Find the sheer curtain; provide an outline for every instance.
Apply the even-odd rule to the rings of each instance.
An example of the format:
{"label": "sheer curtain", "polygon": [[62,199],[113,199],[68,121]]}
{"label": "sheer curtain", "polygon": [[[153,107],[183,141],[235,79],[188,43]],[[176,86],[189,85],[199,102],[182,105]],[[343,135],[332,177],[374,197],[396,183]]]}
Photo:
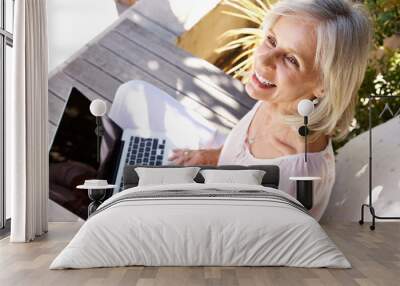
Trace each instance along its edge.
{"label": "sheer curtain", "polygon": [[48,60],[46,0],[19,0],[15,2],[14,43],[13,53],[14,59],[14,65],[12,89],[12,93],[6,100],[6,187],[11,189],[11,231],[10,242],[28,242],[47,231],[48,177]]}

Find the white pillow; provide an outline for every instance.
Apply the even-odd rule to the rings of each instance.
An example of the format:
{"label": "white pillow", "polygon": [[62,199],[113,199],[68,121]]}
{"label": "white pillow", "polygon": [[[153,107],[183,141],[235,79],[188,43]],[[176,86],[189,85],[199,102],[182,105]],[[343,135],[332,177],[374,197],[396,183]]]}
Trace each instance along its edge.
{"label": "white pillow", "polygon": [[134,169],[137,173],[139,178],[138,186],[155,185],[176,184],[191,183],[195,183],[194,179],[201,168],[197,167],[193,167],[171,168],[154,168],[138,167]]}
{"label": "white pillow", "polygon": [[264,176],[266,172],[262,170],[227,170],[209,169],[199,171],[205,180],[205,183],[233,183],[242,184],[261,185]]}

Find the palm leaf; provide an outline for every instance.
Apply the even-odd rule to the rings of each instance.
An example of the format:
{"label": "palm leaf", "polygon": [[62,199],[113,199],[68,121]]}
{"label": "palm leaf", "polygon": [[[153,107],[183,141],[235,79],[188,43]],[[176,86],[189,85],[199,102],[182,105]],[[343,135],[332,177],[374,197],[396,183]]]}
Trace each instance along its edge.
{"label": "palm leaf", "polygon": [[227,15],[236,17],[237,18],[241,18],[249,21],[253,21],[254,20],[250,17],[249,16],[238,13],[233,12],[229,11],[223,11],[222,13]]}
{"label": "palm leaf", "polygon": [[227,31],[223,33],[221,37],[229,37],[240,36],[243,34],[260,36],[261,37],[263,36],[263,32],[262,29],[258,28],[239,28],[235,29],[232,29]]}
{"label": "palm leaf", "polygon": [[238,28],[229,30],[223,33],[219,38],[230,39],[230,41],[226,43],[221,47],[217,48],[214,52],[221,53],[225,52],[234,54],[224,68],[225,72],[232,75],[236,78],[239,78],[243,81],[247,80],[247,75],[250,69],[252,68],[254,51],[263,38],[262,24],[266,14],[271,5],[269,0],[224,0],[223,3],[235,11],[223,11],[223,13],[231,16],[249,21],[249,26],[256,26],[253,28]]}
{"label": "palm leaf", "polygon": [[265,11],[268,11],[271,5],[270,1],[266,0],[265,2],[267,3],[265,3],[261,0],[255,0],[258,5]]}
{"label": "palm leaf", "polygon": [[[259,20],[260,16],[256,11],[253,11],[249,9],[244,5],[237,4],[232,0],[228,0],[224,3],[226,3],[226,5],[231,6],[231,7],[236,9],[243,13],[245,15],[252,19],[252,21],[256,22]],[[242,1],[247,1],[245,0],[239,0]]]}
{"label": "palm leaf", "polygon": [[255,49],[253,48],[254,49],[249,49],[241,53],[232,60],[233,63],[235,63],[239,61],[245,57],[246,58],[247,58],[253,54]]}
{"label": "palm leaf", "polygon": [[238,0],[240,1],[235,1],[245,9],[252,11],[253,14],[254,12],[254,16],[260,20],[262,22],[264,17],[263,16],[264,10],[256,4],[249,0]]}

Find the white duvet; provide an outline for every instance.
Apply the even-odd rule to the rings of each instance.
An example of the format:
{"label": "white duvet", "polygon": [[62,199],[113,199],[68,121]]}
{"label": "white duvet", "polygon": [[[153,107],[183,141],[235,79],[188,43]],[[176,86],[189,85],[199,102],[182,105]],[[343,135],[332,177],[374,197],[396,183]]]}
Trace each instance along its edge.
{"label": "white duvet", "polygon": [[265,200],[261,198],[231,197],[191,197],[155,198],[128,200],[119,200],[137,192],[179,190],[201,191],[205,189],[215,189],[219,191],[262,190],[298,202],[283,192],[272,188],[250,185],[212,184],[194,184],[137,187],[126,190],[112,197],[101,205],[98,213],[89,218],[72,240],[51,264],[50,269],[105,267],[134,265],[157,266],[192,266],[196,265],[233,266],[282,266],[350,268],[350,264],[316,221],[312,217],[292,205],[273,200]]}

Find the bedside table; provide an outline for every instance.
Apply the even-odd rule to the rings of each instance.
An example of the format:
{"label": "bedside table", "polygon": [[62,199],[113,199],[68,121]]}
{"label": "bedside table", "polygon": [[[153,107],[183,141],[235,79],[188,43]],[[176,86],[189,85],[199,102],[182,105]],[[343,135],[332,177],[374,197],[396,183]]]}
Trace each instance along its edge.
{"label": "bedside table", "polygon": [[313,204],[313,181],[317,180],[321,180],[321,178],[319,177],[290,177],[289,179],[293,181],[296,181],[296,196],[297,200],[301,202],[304,206],[305,208],[309,210],[312,208]]}
{"label": "bedside table", "polygon": [[98,207],[100,206],[104,199],[106,195],[106,190],[108,189],[112,189],[116,186],[114,185],[98,186],[80,185],[75,188],[80,189],[86,189],[88,192],[88,196],[91,201],[91,202],[88,207],[88,217],[97,210]]}

